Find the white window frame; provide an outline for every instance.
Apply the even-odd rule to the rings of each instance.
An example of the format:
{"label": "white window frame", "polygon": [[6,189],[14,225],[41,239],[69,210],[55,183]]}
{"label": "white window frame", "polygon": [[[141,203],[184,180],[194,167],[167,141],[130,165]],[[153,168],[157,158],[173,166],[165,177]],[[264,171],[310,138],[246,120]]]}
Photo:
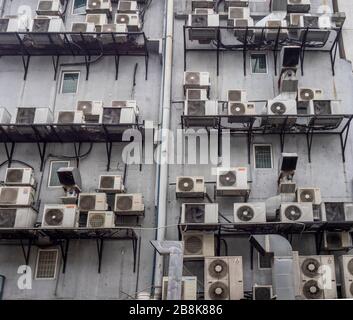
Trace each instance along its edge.
{"label": "white window frame", "polygon": [[[250,55],[250,68],[251,74],[256,75],[267,75],[268,73],[268,58],[266,53],[256,52],[251,52]],[[263,55],[265,56],[266,66],[266,71],[265,73],[261,73],[253,72],[252,67],[252,61],[251,57],[254,55]]]}
{"label": "white window frame", "polygon": [[[66,95],[69,94],[77,94],[79,86],[80,76],[80,71],[72,70],[66,70],[61,72],[61,80],[60,89],[59,93],[62,94]],[[77,82],[76,91],[74,92],[69,92],[65,93],[61,90],[63,90],[64,79],[64,75],[67,74],[74,74],[72,73],[78,74],[78,78]]]}
{"label": "white window frame", "polygon": [[65,162],[69,165],[67,166],[70,167],[70,161],[66,160],[54,160],[50,162],[50,166],[49,171],[47,187],[53,189],[61,188],[61,185],[57,186],[51,186],[50,184],[52,172],[52,167],[53,169],[52,164],[54,163],[61,162]]}
{"label": "white window frame", "polygon": [[[253,144],[253,155],[254,169],[257,170],[272,170],[274,168],[273,159],[273,151],[272,144],[263,144],[259,143],[257,144]],[[271,167],[269,168],[257,168],[256,165],[256,148],[257,146],[270,147],[271,161]]]}
{"label": "white window frame", "polygon": [[[36,264],[35,273],[35,280],[55,280],[57,275],[58,267],[59,254],[59,250],[57,249],[38,249],[37,254]],[[40,252],[42,252],[43,251],[56,251],[56,256],[55,267],[54,276],[51,278],[45,278],[37,277],[39,261]]]}
{"label": "white window frame", "polygon": [[[86,12],[82,13],[74,13],[74,8],[75,0],[72,0],[71,11],[71,15],[78,16],[86,15]],[[87,1],[89,0],[86,0],[86,7],[87,5]]]}

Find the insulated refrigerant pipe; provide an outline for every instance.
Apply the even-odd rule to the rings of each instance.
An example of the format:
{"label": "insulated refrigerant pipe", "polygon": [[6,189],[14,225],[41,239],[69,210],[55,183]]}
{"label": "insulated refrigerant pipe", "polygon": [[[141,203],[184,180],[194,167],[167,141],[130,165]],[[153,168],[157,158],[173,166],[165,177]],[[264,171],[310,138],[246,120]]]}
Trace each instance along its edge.
{"label": "insulated refrigerant pipe", "polygon": [[[166,0],[166,25],[164,39],[165,43],[163,55],[163,76],[162,107],[162,115],[160,137],[159,172],[158,183],[157,216],[157,229],[156,240],[161,241],[165,240],[165,233],[167,206],[168,178],[168,167],[169,145],[170,114],[171,102],[172,67],[173,51],[173,30],[174,18],[173,14],[174,4],[174,0]],[[161,296],[161,290],[163,270],[163,257],[156,253],[155,258],[154,280],[155,294],[156,297]]]}

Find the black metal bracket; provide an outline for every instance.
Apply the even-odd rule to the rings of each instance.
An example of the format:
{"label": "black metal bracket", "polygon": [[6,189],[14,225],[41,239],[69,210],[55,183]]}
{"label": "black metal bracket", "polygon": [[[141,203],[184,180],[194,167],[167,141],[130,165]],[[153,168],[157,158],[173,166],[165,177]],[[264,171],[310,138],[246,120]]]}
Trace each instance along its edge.
{"label": "black metal bracket", "polygon": [[77,168],[79,167],[80,159],[80,155],[81,147],[82,143],[80,142],[78,143],[74,142],[73,145],[74,143],[74,148],[76,160],[76,164]]}
{"label": "black metal bracket", "polygon": [[15,147],[15,143],[13,142],[10,143],[11,145],[10,149],[7,142],[4,142],[4,145],[7,158],[8,162],[8,167],[10,167],[12,163],[13,156]]}
{"label": "black metal bracket", "polygon": [[111,170],[110,169],[111,160],[112,148],[113,143],[108,141],[106,143],[107,160],[107,171]]}
{"label": "black metal bracket", "polygon": [[138,238],[134,238],[132,239],[133,253],[133,260],[134,258],[133,265],[133,271],[135,274],[136,270],[137,254],[137,248],[138,242]]}
{"label": "black metal bracket", "polygon": [[115,76],[115,80],[119,80],[118,79],[119,68],[120,56],[118,55],[114,57],[115,59],[115,70],[116,68]]}
{"label": "black metal bracket", "polygon": [[345,153],[347,142],[348,137],[349,133],[350,126],[353,116],[350,116],[349,120],[348,121],[345,125],[340,134],[340,138],[342,153],[342,159],[344,163],[345,161]]}
{"label": "black metal bracket", "polygon": [[308,150],[308,162],[311,163],[311,151],[313,138],[314,132],[315,131],[311,128],[309,128],[306,133],[307,146]]}
{"label": "black metal bracket", "polygon": [[47,143],[45,142],[42,143],[42,147],[40,142],[37,142],[37,145],[40,157],[40,172],[42,172],[44,168],[43,169],[44,165],[44,162],[45,158],[46,150]]}
{"label": "black metal bracket", "polygon": [[338,46],[340,37],[341,37],[342,30],[343,26],[341,26],[339,30],[338,29],[336,37],[334,43],[335,44],[331,47],[330,54],[330,59],[331,63],[332,75],[335,76],[335,64],[337,53]]}
{"label": "black metal bracket", "polygon": [[24,258],[25,262],[25,265],[28,266],[29,264],[30,255],[32,244],[33,242],[31,238],[29,238],[28,241],[27,245],[27,249],[26,250],[25,245],[22,239],[20,239],[20,242]]}
{"label": "black metal bracket", "polygon": [[52,60],[54,69],[54,79],[52,80],[56,81],[57,79],[57,75],[59,68],[59,63],[60,57],[58,54],[54,59],[54,56],[52,56]]}
{"label": "black metal bracket", "polygon": [[[62,255],[63,262],[62,273],[65,274],[67,262],[69,246],[70,241],[69,239],[65,239],[65,240],[60,241],[60,247]],[[65,242],[65,247],[64,245]]]}
{"label": "black metal bracket", "polygon": [[104,239],[102,238],[98,239],[96,239],[97,248],[98,258],[98,273],[101,273],[101,268],[103,252],[104,244]]}

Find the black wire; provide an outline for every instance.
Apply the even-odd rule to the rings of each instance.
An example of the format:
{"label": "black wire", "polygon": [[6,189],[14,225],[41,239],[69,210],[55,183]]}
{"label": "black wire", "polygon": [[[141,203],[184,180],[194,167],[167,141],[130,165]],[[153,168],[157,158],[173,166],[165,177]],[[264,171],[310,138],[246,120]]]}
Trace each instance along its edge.
{"label": "black wire", "polygon": [[[13,159],[12,158],[11,163],[16,162],[14,163],[19,163],[34,170],[34,168],[32,166],[25,162],[20,160]],[[0,164],[0,168],[5,165],[5,164],[9,162],[9,160],[8,160],[4,161],[4,162]]]}

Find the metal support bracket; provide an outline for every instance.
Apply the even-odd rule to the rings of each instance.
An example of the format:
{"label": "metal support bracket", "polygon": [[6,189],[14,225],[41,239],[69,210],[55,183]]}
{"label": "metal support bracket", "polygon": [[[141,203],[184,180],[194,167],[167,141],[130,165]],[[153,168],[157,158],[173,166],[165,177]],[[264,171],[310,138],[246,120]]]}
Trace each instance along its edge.
{"label": "metal support bracket", "polygon": [[47,143],[45,142],[42,143],[42,146],[40,142],[37,142],[37,145],[40,157],[40,172],[42,172],[44,168],[43,169],[45,156],[46,153],[46,149]]}
{"label": "metal support bracket", "polygon": [[98,260],[98,273],[101,273],[101,268],[103,252],[104,244],[104,239],[102,238],[98,239],[96,239],[97,246]]}
{"label": "metal support bracket", "polygon": [[56,81],[57,79],[57,75],[59,68],[59,63],[60,57],[58,54],[56,57],[52,56],[52,60],[54,69],[54,79],[52,80]]}
{"label": "metal support bracket", "polygon": [[76,142],[74,142],[74,148],[76,160],[76,165],[78,169],[79,165],[80,159],[79,156],[80,158],[80,152],[82,143],[80,142],[79,141],[78,146]]}
{"label": "metal support bracket", "polygon": [[8,167],[10,167],[12,163],[13,156],[15,147],[15,143],[13,142],[11,142],[11,146],[10,149],[7,142],[4,142],[4,145],[7,158],[8,162]]}
{"label": "metal support bracket", "polygon": [[340,138],[342,153],[342,160],[345,164],[345,153],[347,142],[348,137],[350,128],[350,126],[352,119],[353,115],[352,117],[351,115],[348,121],[345,125],[340,134]]}
{"label": "metal support bracket", "polygon": [[33,243],[32,239],[28,239],[27,247],[27,251],[26,249],[22,239],[21,238],[20,242],[24,258],[25,262],[25,265],[28,266],[29,264],[30,255],[32,244]]}
{"label": "metal support bracket", "polygon": [[[69,246],[70,240],[68,239],[66,239],[60,242],[60,247],[62,255],[63,262],[62,273],[65,274],[67,262]],[[65,242],[65,247],[64,245]]]}

